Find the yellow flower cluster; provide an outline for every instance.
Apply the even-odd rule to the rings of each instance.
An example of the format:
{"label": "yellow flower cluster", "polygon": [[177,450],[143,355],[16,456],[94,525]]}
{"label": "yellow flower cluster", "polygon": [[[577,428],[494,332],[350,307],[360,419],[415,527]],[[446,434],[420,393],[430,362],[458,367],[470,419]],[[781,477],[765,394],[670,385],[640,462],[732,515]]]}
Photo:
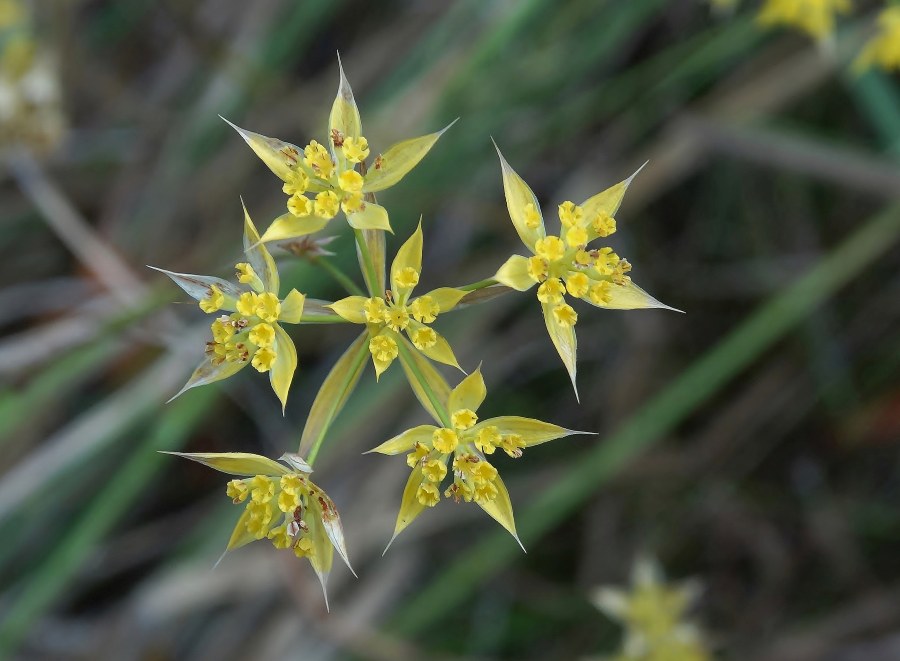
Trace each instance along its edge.
{"label": "yellow flower cluster", "polygon": [[[457,308],[472,291],[487,289],[475,302],[488,300],[511,287],[522,291],[535,286],[551,338],[574,378],[574,330],[579,314],[566,301],[566,294],[604,308],[665,307],[631,282],[629,263],[607,247],[591,248],[590,242],[616,232],[615,214],[631,178],[579,205],[567,200],[558,206],[559,234],[547,235],[535,195],[501,157],[504,188],[511,219],[531,256],[513,256],[493,278],[462,287],[439,287],[414,296],[423,274],[423,234],[421,221],[386,269],[385,232],[391,231],[387,211],[375,203],[373,193],[394,185],[425,156],[443,132],[403,141],[373,158],[349,84],[343,72],[329,118],[326,142],[311,141],[303,148],[235,127],[250,147],[282,181],[288,209],[261,235],[244,209],[244,257],[235,266],[234,279],[162,271],[196,301],[204,313],[215,315],[205,357],[180,392],[228,378],[248,365],[266,374],[284,409],[297,362],[297,351],[283,324],[354,323],[364,330],[335,364],[319,390],[306,421],[298,454],[284,454],[280,463],[252,453],[182,454],[187,458],[234,476],[225,490],[235,503],[244,505],[226,551],[262,538],[309,560],[324,585],[336,549],[349,567],[340,520],[332,500],[310,480],[311,466],[331,427],[370,358],[377,378],[396,360],[400,363],[413,392],[435,423],[416,426],[379,445],[373,452],[405,456],[410,470],[395,525],[394,538],[424,511],[444,499],[477,504],[518,540],[511,501],[497,467],[487,458],[500,451],[519,459],[527,447],[579,433],[554,424],[517,415],[480,419],[477,411],[488,393],[479,367],[452,388],[430,361],[461,368],[448,341],[431,326],[442,315]],[[366,292],[333,265],[320,262],[351,295],[334,302],[309,300],[295,288],[282,298],[279,273],[267,243],[312,235],[342,211],[353,230]]]}

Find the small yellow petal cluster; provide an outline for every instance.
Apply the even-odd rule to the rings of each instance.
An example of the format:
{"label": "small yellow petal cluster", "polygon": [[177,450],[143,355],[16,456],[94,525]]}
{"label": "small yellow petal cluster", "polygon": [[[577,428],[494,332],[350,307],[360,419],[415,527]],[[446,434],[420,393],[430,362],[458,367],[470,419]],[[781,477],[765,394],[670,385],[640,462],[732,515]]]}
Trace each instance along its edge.
{"label": "small yellow petal cluster", "polygon": [[[356,164],[364,162],[370,152],[366,138],[345,137],[340,131],[333,130],[331,136],[335,151],[344,157],[336,164],[327,147],[313,140],[303,150],[303,158],[295,162],[287,175],[283,190],[289,197],[287,201],[288,212],[297,217],[314,216],[325,219],[333,219],[341,210],[346,214],[353,214],[364,210],[366,206],[363,193],[365,178],[356,168]],[[305,194],[314,183],[319,192],[312,198]]]}
{"label": "small yellow petal cluster", "polygon": [[626,285],[631,279],[626,275],[631,269],[631,265],[608,247],[588,250],[587,245],[593,238],[609,236],[616,231],[616,219],[602,211],[591,218],[587,217],[583,208],[569,200],[559,205],[558,210],[563,236],[550,235],[536,239],[533,248],[533,256],[527,259],[526,270],[529,277],[538,284],[537,297],[544,306],[550,306],[550,318],[561,327],[573,327],[577,321],[578,316],[574,309],[563,301],[565,293],[599,306],[608,305],[612,298],[611,285]]}
{"label": "small yellow petal cluster", "polygon": [[850,0],[766,0],[757,17],[759,23],[765,26],[781,26],[792,27],[806,33],[813,38],[820,41],[831,37],[834,33],[837,16],[851,13],[852,7]]}
{"label": "small yellow petal cluster", "polygon": [[288,473],[280,476],[257,475],[253,477],[233,480],[227,484],[226,493],[235,504],[246,503],[245,516],[241,519],[244,530],[258,540],[267,539],[278,549],[292,549],[297,557],[314,558],[316,545],[311,531],[320,529],[320,521],[312,522],[312,517],[321,518],[328,515],[324,508],[330,508],[330,499],[302,473]]}
{"label": "small yellow petal cluster", "polygon": [[[220,365],[225,362],[236,363],[249,363],[260,372],[267,372],[274,366],[277,356],[276,330],[283,305],[275,293],[264,291],[263,283],[250,263],[244,262],[234,265],[239,282],[249,285],[258,291],[243,292],[236,299],[232,299],[235,312],[218,317],[211,325],[212,341],[207,343],[206,353],[213,365]],[[214,284],[209,287],[207,295],[198,302],[204,312],[211,313],[221,310],[226,304],[226,297],[219,287]]]}

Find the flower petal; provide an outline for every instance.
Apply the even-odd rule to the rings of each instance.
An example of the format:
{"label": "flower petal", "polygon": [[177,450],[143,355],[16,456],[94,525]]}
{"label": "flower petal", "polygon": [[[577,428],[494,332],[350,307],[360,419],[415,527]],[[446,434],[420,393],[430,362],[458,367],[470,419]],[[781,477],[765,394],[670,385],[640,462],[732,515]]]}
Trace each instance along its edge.
{"label": "flower petal", "polygon": [[279,322],[295,324],[300,322],[305,307],[306,296],[293,288],[283,300],[281,306],[281,312],[279,316]]}
{"label": "flower petal", "polygon": [[417,374],[426,382],[434,395],[439,406],[448,401],[450,393],[450,387],[444,378],[427,359],[422,356],[406,338],[401,337],[399,358],[408,381],[417,399],[439,425],[443,425],[438,411],[419,382]]}
{"label": "flower petal", "polygon": [[422,264],[423,238],[420,219],[417,228],[410,237],[405,241],[397,252],[390,269],[390,279],[391,289],[404,300],[413,287],[403,288],[397,284],[398,275],[404,268],[412,268],[417,274],[421,274]]}
{"label": "flower petal", "polygon": [[437,304],[441,313],[451,310],[465,297],[470,293],[466,291],[449,287],[443,287],[431,291],[426,294]]}
{"label": "flower petal", "polygon": [[417,518],[426,507],[418,501],[417,494],[418,489],[425,479],[422,471],[421,466],[417,465],[411,472],[403,492],[394,531],[390,541],[385,549],[385,553],[397,536]]}
{"label": "flower petal", "polygon": [[518,255],[513,255],[504,263],[493,277],[500,283],[518,291],[525,291],[534,286],[537,282],[528,274],[528,266],[529,262],[528,258]]}
{"label": "flower petal", "polygon": [[276,356],[270,372],[270,384],[281,402],[284,411],[291,382],[298,363],[297,353],[293,342],[280,325],[274,323],[275,335],[275,340],[274,344]]}
{"label": "flower petal", "polygon": [[366,453],[378,453],[386,455],[395,455],[411,451],[417,443],[424,443],[430,440],[437,427],[430,425],[421,425],[410,429],[392,438]]}
{"label": "flower petal", "polygon": [[270,169],[277,176],[284,181],[288,181],[294,172],[293,168],[299,161],[299,156],[303,151],[294,145],[240,128],[228,120],[222,117],[231,127],[235,129],[256,154]]}
{"label": "flower petal", "polygon": [[657,300],[630,280],[622,285],[611,283],[608,292],[610,301],[606,303],[594,303],[588,295],[583,299],[587,302],[598,307],[609,309],[618,309],[625,310],[654,308],[659,309],[666,309],[678,312],[682,311],[664,304]]}
{"label": "flower petal", "polygon": [[242,204],[244,211],[244,225],[243,246],[249,262],[262,281],[267,292],[278,294],[280,284],[278,271],[274,260],[266,247],[261,242],[260,236],[242,200]]}
{"label": "flower petal", "polygon": [[494,483],[498,490],[498,495],[494,500],[485,502],[480,501],[476,501],[481,508],[489,515],[504,527],[514,538],[524,552],[525,549],[517,534],[511,502],[508,492],[501,478],[499,476],[495,479]]}
{"label": "flower petal", "polygon": [[241,362],[232,362],[224,361],[219,364],[212,363],[208,358],[204,358],[201,363],[197,366],[191,376],[185,384],[167,403],[175,399],[188,390],[197,387],[223,380],[235,374],[246,366],[249,363]]}
{"label": "flower petal", "polygon": [[367,201],[361,211],[346,214],[348,222],[352,228],[363,230],[383,230],[393,233],[389,220],[389,217],[386,209],[380,205]]}
{"label": "flower petal", "polygon": [[326,534],[331,543],[354,576],[357,576],[351,565],[347,553],[342,525],[339,514],[333,502],[329,496],[320,490],[317,495],[318,504],[321,509],[321,520]]}
{"label": "flower petal", "polygon": [[456,120],[440,131],[423,136],[403,141],[392,146],[381,155],[381,166],[370,167],[365,177],[363,192],[377,192],[390,187],[398,182],[420,162],[436,142],[456,121]]}
{"label": "flower petal", "polygon": [[[444,337],[440,334],[435,332],[436,340],[435,344],[427,348],[418,350],[432,360],[451,366],[463,371],[456,358],[450,345]],[[408,331],[415,327],[411,321]]]}
{"label": "flower petal", "polygon": [[553,305],[542,304],[542,308],[546,325],[550,338],[553,343],[569,374],[577,400],[578,394],[576,382],[576,364],[577,340],[573,325],[563,325],[558,323],[553,313]]}
{"label": "flower petal", "polygon": [[330,137],[333,130],[339,131],[346,137],[357,139],[362,135],[360,116],[350,84],[345,75],[339,55],[338,58],[340,74],[339,85],[336,96],[331,109],[328,122],[329,136],[328,144],[333,157],[337,160],[339,155],[342,160],[344,154],[338,154]]}
{"label": "flower petal", "polygon": [[630,184],[640,171],[647,165],[646,161],[639,169],[626,179],[584,201],[581,206],[583,210],[582,225],[588,232],[589,240],[596,238],[597,234],[592,228],[593,220],[599,215],[606,215],[614,217]]}
{"label": "flower petal", "polygon": [[214,469],[231,475],[250,476],[260,475],[271,476],[280,476],[291,472],[287,467],[275,461],[261,455],[240,452],[220,453],[188,453],[161,451],[161,453],[182,457],[202,464]]}
{"label": "flower petal", "polygon": [[368,332],[363,332],[350,346],[333,366],[318,391],[311,407],[301,435],[299,453],[306,456],[310,450],[328,431],[332,423],[343,407],[358,382],[366,364],[365,360],[368,353]]}
{"label": "flower petal", "polygon": [[487,426],[496,426],[501,434],[518,434],[528,447],[571,435],[580,434],[592,434],[592,432],[586,432],[571,430],[553,424],[530,418],[515,416],[501,416],[480,421],[472,430],[476,431]]}
{"label": "flower petal", "polygon": [[311,499],[310,509],[315,510],[311,516],[303,517],[309,529],[309,537],[313,545],[313,553],[309,560],[321,583],[326,604],[328,610],[328,601],[326,584],[333,562],[333,553],[334,549],[325,529],[322,519],[321,508],[316,499]]}
{"label": "flower petal", "polygon": [[150,268],[166,275],[191,297],[198,301],[209,296],[211,286],[215,285],[225,295],[225,303],[221,309],[234,312],[236,299],[244,292],[235,284],[217,277],[172,272],[158,267],[148,266]]}
{"label": "flower petal", "polygon": [[338,315],[349,322],[359,324],[365,324],[367,321],[364,310],[364,305],[369,299],[363,296],[349,296],[326,306],[332,310]]}
{"label": "flower petal", "polygon": [[469,409],[476,412],[486,396],[486,387],[480,370],[480,366],[464,379],[450,392],[448,404],[448,412],[452,413],[460,409]]}
{"label": "flower petal", "polygon": [[530,203],[540,218],[541,214],[539,202],[530,188],[526,183],[511,167],[495,144],[501,162],[503,186],[509,214],[516,230],[526,247],[532,249],[538,239],[545,237],[546,233],[542,216],[537,227],[531,228],[526,224],[526,208]]}
{"label": "flower petal", "polygon": [[310,215],[297,217],[289,213],[285,213],[274,220],[262,236],[260,240],[263,244],[273,241],[302,237],[319,231],[327,225],[330,219],[323,218],[315,215]]}

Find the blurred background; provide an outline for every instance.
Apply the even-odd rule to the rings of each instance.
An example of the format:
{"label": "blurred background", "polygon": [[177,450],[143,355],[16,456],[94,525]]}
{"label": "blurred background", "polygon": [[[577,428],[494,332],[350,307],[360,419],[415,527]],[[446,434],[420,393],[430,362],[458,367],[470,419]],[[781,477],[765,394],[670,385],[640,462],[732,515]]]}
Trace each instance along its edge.
{"label": "blurred background", "polygon": [[[575,659],[617,651],[623,631],[588,599],[598,584],[625,584],[637,556],[653,553],[672,579],[695,578],[705,587],[694,612],[717,659],[900,659],[900,377],[900,88],[896,74],[853,72],[850,65],[884,3],[859,0],[828,46],[790,30],[762,31],[753,1],[718,15],[700,0],[462,0],[451,2],[57,0],[38,3],[33,19],[0,20],[31,38],[31,62],[48,62],[21,109],[4,113],[0,228],[0,655],[25,659]],[[409,426],[427,422],[396,366],[377,385],[369,368],[323,449],[315,475],[340,509],[358,581],[336,564],[329,583],[330,615],[309,564],[259,543],[237,550],[212,571],[239,514],[224,493],[225,476],[155,451],[247,451],[275,456],[296,448],[308,408],[327,371],[357,332],[345,326],[292,328],[301,361],[284,418],[266,380],[251,370],[168,403],[202,355],[208,320],[178,288],[144,265],[227,276],[240,256],[241,194],[260,227],[285,210],[280,184],[217,114],[255,131],[302,145],[323,135],[338,79],[337,50],[354,89],[373,151],[459,120],[411,175],[381,197],[398,235],[388,239],[389,256],[424,215],[424,286],[461,285],[488,277],[520,245],[508,219],[491,135],[550,212],[564,199],[582,200],[647,164],[628,192],[610,245],[632,262],[635,282],[685,315],[661,311],[617,312],[578,307],[580,406],[545,331],[533,294],[510,295],[442,317],[438,323],[467,369],[482,364],[490,395],[480,414],[523,414],[598,433],[531,448],[520,460],[499,457],[527,554],[477,507],[442,502],[403,533],[383,558],[408,470],[401,459],[360,454]],[[278,255],[285,285],[331,301],[345,294],[328,274],[284,251]],[[357,276],[351,234],[335,221],[332,262]]]}

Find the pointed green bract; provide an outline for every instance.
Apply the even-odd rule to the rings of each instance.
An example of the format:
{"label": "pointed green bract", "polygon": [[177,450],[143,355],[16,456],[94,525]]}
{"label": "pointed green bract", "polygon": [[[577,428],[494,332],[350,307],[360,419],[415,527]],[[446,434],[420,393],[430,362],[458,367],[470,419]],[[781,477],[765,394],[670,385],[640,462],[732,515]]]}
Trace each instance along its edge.
{"label": "pointed green bract", "polygon": [[273,389],[281,402],[283,412],[285,408],[289,390],[298,362],[296,349],[292,340],[277,323],[274,327],[276,336],[275,343],[276,358],[270,372],[270,381]]}
{"label": "pointed green bract", "polygon": [[300,323],[303,313],[305,305],[306,297],[295,289],[292,289],[282,302],[282,309],[279,318],[279,322],[295,324]]}
{"label": "pointed green bract", "polygon": [[530,418],[515,416],[500,416],[479,422],[474,428],[477,430],[490,426],[497,427],[501,434],[514,434],[520,436],[526,447],[529,447],[574,434],[587,434],[591,432],[582,432],[570,430],[553,424]]}
{"label": "pointed green bract", "polygon": [[419,516],[424,511],[425,507],[417,498],[417,492],[419,488],[425,480],[422,470],[420,466],[416,466],[412,471],[408,479],[403,492],[394,531],[390,543]]}
{"label": "pointed green bract", "polygon": [[269,242],[303,237],[320,231],[327,225],[330,219],[313,215],[297,216],[287,213],[276,218],[267,229],[260,239],[263,244]]}
{"label": "pointed green bract", "polygon": [[381,191],[390,187],[397,183],[420,162],[437,141],[453,124],[452,123],[440,131],[397,143],[384,152],[366,174],[363,191],[368,193]]}
{"label": "pointed green bract", "polygon": [[577,342],[574,326],[560,324],[554,317],[552,305],[543,304],[542,308],[546,326],[551,340],[559,355],[570,377],[577,400],[578,394],[576,380],[576,374],[577,368],[576,364]]}
{"label": "pointed green bract", "polygon": [[206,358],[195,368],[188,380],[184,385],[173,397],[168,400],[170,402],[178,397],[188,390],[197,387],[210,384],[226,379],[235,374],[245,367],[248,363],[223,362],[217,365]]}
{"label": "pointed green bract", "polygon": [[518,291],[525,291],[533,287],[537,284],[528,272],[528,258],[518,255],[513,255],[503,264],[494,276],[495,280],[504,285]]}
{"label": "pointed green bract", "polygon": [[362,296],[349,296],[333,303],[327,306],[342,318],[352,323],[361,324],[368,323],[364,311],[364,305],[369,299]]}
{"label": "pointed green bract", "polygon": [[524,548],[518,536],[516,529],[511,501],[508,492],[502,479],[498,476],[495,480],[494,483],[498,490],[498,494],[495,499],[488,501],[478,501],[478,505],[490,516],[506,529],[514,538],[524,551]]}
{"label": "pointed green bract", "polygon": [[233,312],[236,299],[243,291],[235,284],[218,277],[178,273],[151,266],[150,268],[165,274],[176,284],[191,297],[198,301],[209,296],[212,285],[217,287],[225,297],[225,302],[221,309]]}
{"label": "pointed green bract", "polygon": [[485,398],[487,393],[485,384],[479,367],[464,379],[450,392],[448,404],[448,409],[451,413],[460,409],[468,409],[474,412],[478,410]]}
{"label": "pointed green bract", "polygon": [[546,232],[541,214],[539,203],[533,192],[524,180],[511,167],[497,147],[497,152],[501,162],[502,178],[504,190],[508,211],[514,226],[522,241],[529,249],[533,249],[536,241],[546,236]]}
{"label": "pointed green bract", "polygon": [[218,471],[233,475],[246,476],[262,475],[267,476],[280,476],[288,473],[289,469],[283,465],[265,457],[255,454],[238,452],[222,453],[194,453],[164,452],[203,464]]}
{"label": "pointed green bract", "polygon": [[340,413],[350,394],[355,388],[365,367],[368,350],[368,332],[363,332],[342,355],[332,368],[322,384],[312,404],[302,432],[299,448],[299,454],[314,457],[318,447],[322,442],[336,416]]}
{"label": "pointed green bract", "polygon": [[[350,84],[346,77],[339,58],[339,66],[340,76],[338,90],[330,112],[328,125],[330,137],[337,130],[344,138],[348,137],[358,139],[362,134],[360,115],[356,104]],[[332,139],[328,143],[333,156],[338,160],[343,159],[343,154],[338,154]]]}
{"label": "pointed green bract", "polygon": [[437,427],[430,425],[422,425],[412,428],[372,449],[369,452],[387,455],[394,455],[411,451],[417,443],[422,443],[431,439]]}
{"label": "pointed green bract", "polygon": [[416,229],[410,237],[403,244],[398,251],[392,263],[390,273],[390,281],[392,290],[404,301],[414,287],[403,287],[398,282],[398,275],[403,271],[410,268],[415,272],[417,277],[421,273],[422,267],[423,237],[420,220]]}
{"label": "pointed green bract", "polygon": [[222,119],[235,129],[256,154],[276,176],[286,182],[290,180],[300,160],[302,151],[295,145],[246,130],[237,126],[223,117]]}
{"label": "pointed green bract", "polygon": [[626,310],[645,309],[651,308],[666,309],[679,312],[681,311],[664,304],[653,297],[630,280],[623,284],[611,284],[608,290],[609,301],[603,302],[586,301],[601,308]]}
{"label": "pointed green bract", "polygon": [[242,204],[244,212],[244,231],[243,240],[244,250],[250,263],[263,283],[266,291],[278,294],[280,286],[279,274],[273,258],[266,247],[260,241],[260,236],[242,200]]}
{"label": "pointed green bract", "polygon": [[361,210],[347,214],[348,223],[355,229],[364,230],[379,230],[393,232],[391,228],[388,214],[385,208],[372,202],[366,202]]}
{"label": "pointed green bract", "polygon": [[[443,376],[424,358],[413,347],[405,338],[400,338],[404,343],[405,351],[401,350],[399,356],[404,372],[411,387],[418,400],[426,410],[439,425],[443,425],[441,407],[449,400],[450,388]],[[427,392],[420,381],[420,377],[425,383],[429,391],[434,394],[436,402],[432,402]]]}

